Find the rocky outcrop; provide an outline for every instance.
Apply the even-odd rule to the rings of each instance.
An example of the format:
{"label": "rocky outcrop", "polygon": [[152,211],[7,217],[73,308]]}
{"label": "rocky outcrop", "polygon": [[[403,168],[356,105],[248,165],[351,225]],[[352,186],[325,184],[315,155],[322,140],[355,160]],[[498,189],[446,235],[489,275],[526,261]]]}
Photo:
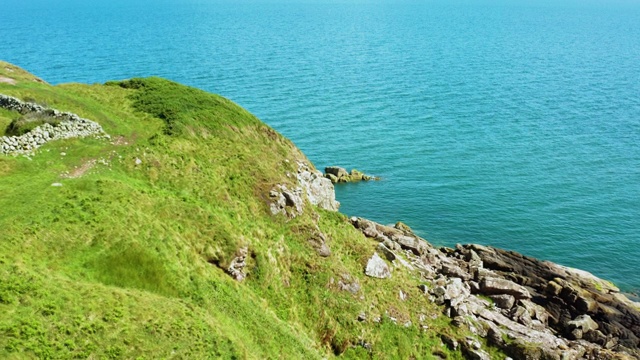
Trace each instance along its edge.
{"label": "rocky outcrop", "polygon": [[363,181],[378,180],[380,178],[369,175],[363,173],[353,168],[350,173],[345,169],[341,167],[330,166],[325,168],[325,177],[333,183],[339,183],[354,182]]}
{"label": "rocky outcrop", "polygon": [[0,107],[13,111],[18,112],[23,115],[36,115],[46,117],[54,120],[57,125],[52,125],[48,123],[43,124],[37,127],[25,134],[18,136],[6,136],[0,137],[0,153],[7,154],[29,154],[34,152],[37,148],[50,141],[71,138],[93,136],[109,138],[98,123],[82,118],[75,114],[67,112],[61,112],[57,110],[44,107],[40,105],[27,102],[23,102],[16,98],[0,94]]}
{"label": "rocky outcrop", "polygon": [[246,266],[246,259],[249,252],[247,247],[239,248],[235,258],[231,262],[227,269],[227,273],[236,280],[242,282],[246,277],[246,273],[243,271]]}
{"label": "rocky outcrop", "polygon": [[335,191],[332,182],[324,177],[320,171],[313,169],[307,164],[303,162],[298,162],[298,168],[297,179],[300,186],[305,192],[310,203],[316,205],[325,210],[336,211],[339,209],[340,203],[335,198]]}
{"label": "rocky outcrop", "polygon": [[285,185],[276,185],[269,193],[271,200],[270,207],[271,213],[275,215],[280,214],[284,215],[290,218],[293,218],[301,214],[303,210],[304,202],[302,195],[302,189],[298,187],[292,190]]}
{"label": "rocky outcrop", "polygon": [[[442,305],[446,314],[451,317],[454,325],[467,327],[471,332],[501,348],[511,357],[518,359],[640,359],[640,304],[632,302],[609,283],[586,272],[535,259],[513,252],[477,245],[458,245],[455,249],[435,247],[413,233],[406,225],[386,226],[364,219],[353,217],[350,222],[367,237],[379,243],[377,249],[388,261],[402,265],[411,271],[419,272],[425,283],[420,286],[428,300]],[[471,358],[482,358],[487,353],[472,345],[473,341],[467,341],[463,351]],[[372,263],[381,268],[385,260],[375,254],[366,266],[367,273]]]}
{"label": "rocky outcrop", "polygon": [[301,214],[304,209],[305,197],[312,204],[326,210],[337,211],[339,207],[340,203],[335,200],[335,191],[333,185],[328,179],[324,178],[320,172],[312,168],[306,163],[299,161],[296,177],[297,185],[293,188],[284,184],[278,184],[271,189],[269,193],[270,201],[270,210],[273,215],[281,214],[293,218]]}
{"label": "rocky outcrop", "polygon": [[328,244],[327,238],[325,234],[321,232],[319,228],[316,223],[315,229],[308,231],[310,237],[308,241],[311,246],[316,250],[317,254],[323,257],[329,257],[331,254],[331,250]]}

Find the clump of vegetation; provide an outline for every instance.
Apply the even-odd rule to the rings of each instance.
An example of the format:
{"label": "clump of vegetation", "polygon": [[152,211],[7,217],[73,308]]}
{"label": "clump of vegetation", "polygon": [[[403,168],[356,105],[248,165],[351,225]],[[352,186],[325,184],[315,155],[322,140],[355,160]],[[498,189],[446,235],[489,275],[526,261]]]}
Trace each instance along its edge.
{"label": "clump of vegetation", "polygon": [[47,124],[54,126],[60,125],[61,120],[55,117],[48,113],[28,113],[18,118],[13,120],[6,128],[5,133],[8,136],[19,136],[27,133],[31,131],[35,128],[42,125]]}
{"label": "clump of vegetation", "polygon": [[106,85],[116,85],[128,89],[134,89],[138,91],[130,95],[135,109],[152,115],[163,120],[166,124],[165,133],[171,135],[184,134],[188,127],[205,126],[212,128],[222,125],[233,126],[242,126],[250,124],[256,125],[260,122],[254,117],[228,100],[201,90],[184,86],[161,78],[152,77],[150,78],[138,78],[117,82],[110,82]]}

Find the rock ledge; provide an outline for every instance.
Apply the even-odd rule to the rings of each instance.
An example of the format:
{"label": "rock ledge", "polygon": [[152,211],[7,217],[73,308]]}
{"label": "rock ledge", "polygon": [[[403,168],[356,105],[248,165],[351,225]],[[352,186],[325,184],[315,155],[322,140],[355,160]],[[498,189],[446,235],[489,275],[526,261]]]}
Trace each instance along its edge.
{"label": "rock ledge", "polygon": [[[421,287],[427,300],[440,304],[456,326],[464,326],[477,336],[486,338],[515,359],[640,359],[640,304],[630,300],[609,283],[587,272],[524,256],[518,253],[474,244],[457,245],[455,249],[443,247],[437,248],[415,234],[406,225],[386,226],[362,218],[352,217],[350,222],[367,237],[378,243],[377,249],[382,256],[374,255],[365,271],[369,273],[371,261],[380,266],[386,259],[418,273],[425,282]],[[474,348],[479,354],[466,353],[473,358],[481,358],[482,350]]]}

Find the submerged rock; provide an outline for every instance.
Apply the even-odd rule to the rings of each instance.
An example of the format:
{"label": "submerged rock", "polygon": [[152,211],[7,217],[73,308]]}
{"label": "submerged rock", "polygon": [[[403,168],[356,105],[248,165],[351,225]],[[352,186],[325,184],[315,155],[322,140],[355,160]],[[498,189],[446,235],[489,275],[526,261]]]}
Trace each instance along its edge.
{"label": "submerged rock", "polygon": [[333,166],[329,166],[325,168],[325,177],[333,183],[338,183],[355,182],[362,181],[379,180],[379,178],[377,177],[365,174],[355,169],[352,169],[351,172],[347,172],[347,170],[341,167]]}

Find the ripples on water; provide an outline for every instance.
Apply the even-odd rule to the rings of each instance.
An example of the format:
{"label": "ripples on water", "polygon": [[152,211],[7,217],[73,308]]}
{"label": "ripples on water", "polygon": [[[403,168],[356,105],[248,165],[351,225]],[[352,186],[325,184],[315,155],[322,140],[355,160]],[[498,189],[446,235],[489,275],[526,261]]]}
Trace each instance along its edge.
{"label": "ripples on water", "polygon": [[629,4],[563,2],[559,5],[540,2],[508,4],[498,2],[401,4],[386,5],[214,3],[198,2],[119,2],[94,5],[73,1],[56,3],[20,1],[10,4],[13,11],[0,13],[0,57],[23,67],[54,83],[77,81],[90,83],[135,76],[160,75],[230,97],[294,141],[319,168],[330,164],[358,168],[383,177],[381,182],[336,187],[343,212],[387,223],[403,220],[432,242],[445,245],[472,242],[498,246],[583,269],[609,279],[628,290],[640,289],[638,236],[640,229],[640,56],[640,5]]}

